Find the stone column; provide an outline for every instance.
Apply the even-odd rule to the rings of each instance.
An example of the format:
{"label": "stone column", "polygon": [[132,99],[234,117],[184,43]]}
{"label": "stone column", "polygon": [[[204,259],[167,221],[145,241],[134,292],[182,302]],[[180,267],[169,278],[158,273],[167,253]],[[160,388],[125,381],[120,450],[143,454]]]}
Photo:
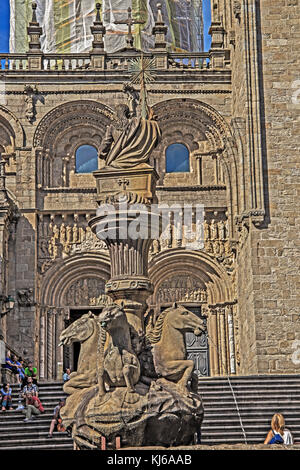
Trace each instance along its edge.
{"label": "stone column", "polygon": [[47,365],[47,377],[48,379],[52,378],[53,374],[53,322],[53,311],[48,309],[47,314],[47,342],[46,347],[47,355],[46,353]]}
{"label": "stone column", "polygon": [[[96,217],[89,221],[89,225],[99,238],[104,240],[109,250],[111,262],[111,278],[106,284],[106,293],[112,298],[115,303],[123,304],[128,321],[137,332],[144,329],[143,317],[147,307],[146,300],[153,291],[152,285],[148,277],[148,254],[153,241],[151,234],[156,223],[158,233],[160,233],[160,219],[157,214],[151,212],[151,202],[154,196],[156,181],[159,177],[153,168],[132,170],[101,170],[94,173],[97,181],[99,210]],[[137,222],[141,237],[136,237],[131,234],[131,230]],[[102,216],[103,198],[106,202],[109,211],[107,216]],[[138,219],[135,204],[139,204]],[[120,185],[125,189],[120,192]],[[102,194],[105,190],[110,194]],[[136,193],[137,189],[141,194]]]}
{"label": "stone column", "polygon": [[218,355],[218,334],[217,315],[217,311],[214,309],[210,309],[208,319],[208,329],[210,341],[209,342],[210,369],[212,376],[218,376],[220,373]]}
{"label": "stone column", "polygon": [[219,329],[220,337],[220,349],[219,353],[220,359],[220,363],[222,375],[227,375],[228,371],[227,362],[227,353],[226,328],[225,315],[225,311],[224,307],[219,307],[218,310]]}
{"label": "stone column", "polygon": [[40,359],[39,366],[39,378],[43,381],[46,377],[46,369],[45,371],[46,361],[45,355],[46,349],[46,324],[47,314],[45,309],[43,308],[40,313],[40,342],[39,355]]}
{"label": "stone column", "polygon": [[227,313],[228,331],[228,336],[229,352],[230,370],[230,374],[235,374],[236,372],[235,353],[234,334],[233,315],[232,310],[232,306],[227,306],[226,309]]}
{"label": "stone column", "polygon": [[58,380],[62,380],[63,370],[63,347],[58,347],[58,344],[60,335],[64,328],[64,309],[60,308],[61,309],[57,309],[55,326],[56,330],[55,339],[55,356],[56,374],[55,378]]}

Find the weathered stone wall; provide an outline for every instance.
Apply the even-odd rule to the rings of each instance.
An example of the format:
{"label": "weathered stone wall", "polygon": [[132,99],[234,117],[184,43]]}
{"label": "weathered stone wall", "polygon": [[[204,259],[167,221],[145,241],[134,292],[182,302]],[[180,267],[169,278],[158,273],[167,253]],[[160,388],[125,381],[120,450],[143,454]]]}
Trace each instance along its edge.
{"label": "weathered stone wall", "polygon": [[[250,90],[253,102],[259,96],[260,107],[263,169],[264,173],[265,221],[258,229],[250,222],[250,238],[240,250],[238,265],[239,308],[241,324],[241,331],[245,332],[249,340],[242,342],[245,350],[242,354],[242,370],[246,372],[270,373],[299,372],[297,345],[294,341],[300,339],[299,300],[299,224],[300,220],[297,216],[297,202],[299,198],[299,130],[298,119],[300,106],[297,96],[299,87],[297,83],[299,66],[299,1],[284,0],[276,2],[263,0],[257,3],[256,22],[258,42],[258,69],[259,95],[253,87],[247,89],[247,69],[250,65],[243,53],[243,15],[245,11],[242,7],[241,21],[236,25],[236,43],[233,66],[233,98],[234,114],[248,120],[247,112],[254,103],[248,100]],[[246,171],[244,175],[245,181],[249,181],[253,174]],[[246,140],[248,146],[250,136]]]}
{"label": "weathered stone wall", "polygon": [[292,355],[295,351],[293,346],[294,340],[300,340],[300,320],[299,313],[300,291],[299,277],[300,247],[299,233],[300,229],[300,219],[297,213],[299,202],[299,176],[300,172],[299,153],[299,120],[300,102],[297,96],[300,86],[298,79],[300,60],[299,35],[300,13],[298,0],[279,0],[275,2],[261,0],[261,49],[262,55],[261,70],[264,89],[263,94],[265,117],[265,153],[266,163],[264,169],[267,206],[269,210],[269,222],[263,229],[254,231],[252,244],[257,248],[253,250],[253,279],[256,287],[255,298],[259,305],[256,309],[256,319],[257,329],[262,335],[258,343],[258,371],[276,373],[299,372],[299,365],[292,360]]}

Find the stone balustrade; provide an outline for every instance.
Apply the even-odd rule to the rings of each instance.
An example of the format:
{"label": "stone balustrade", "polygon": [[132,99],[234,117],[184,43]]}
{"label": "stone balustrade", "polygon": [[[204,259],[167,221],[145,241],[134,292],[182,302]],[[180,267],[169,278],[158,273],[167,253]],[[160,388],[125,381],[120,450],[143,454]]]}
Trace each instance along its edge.
{"label": "stone balustrade", "polygon": [[[35,54],[27,53],[18,54],[14,53],[4,53],[0,54],[0,70],[6,72],[21,72],[33,70],[41,72],[62,71],[68,72],[79,71],[102,71],[106,70],[111,71],[126,72],[130,64],[130,60],[137,57],[136,51],[131,55],[131,51],[124,50],[123,52],[107,54],[104,52],[101,54],[95,54],[91,52],[79,53],[39,53]],[[213,70],[212,52],[186,53],[172,53],[166,52],[160,53],[144,53],[144,57],[154,58],[154,67],[158,70],[168,70],[168,72],[186,70],[193,72],[205,71],[206,69]],[[227,69],[225,65],[221,68]]]}

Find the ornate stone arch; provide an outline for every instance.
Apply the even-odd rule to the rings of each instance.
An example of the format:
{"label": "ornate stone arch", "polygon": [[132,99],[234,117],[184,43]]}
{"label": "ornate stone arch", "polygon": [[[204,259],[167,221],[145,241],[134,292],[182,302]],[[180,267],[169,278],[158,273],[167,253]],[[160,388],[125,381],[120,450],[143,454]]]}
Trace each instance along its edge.
{"label": "ornate stone arch", "polygon": [[[156,115],[163,135],[161,144],[156,150],[153,156],[157,160],[156,167],[160,174],[164,175],[164,161],[163,157],[166,146],[170,144],[172,133],[176,139],[176,133],[188,134],[192,136],[191,141],[186,143],[193,152],[195,156],[206,155],[214,157],[222,169],[223,174],[228,196],[228,217],[230,221],[230,228],[232,233],[234,226],[234,216],[238,215],[240,210],[239,203],[239,192],[237,146],[232,129],[225,119],[212,106],[194,99],[178,98],[160,102],[153,106]],[[189,182],[195,180],[194,184],[198,184],[196,176],[191,175]],[[163,179],[162,177],[159,184],[163,184]],[[217,185],[223,181],[216,181]]]}
{"label": "ornate stone arch", "polygon": [[107,281],[110,276],[110,268],[109,257],[104,253],[87,253],[73,256],[64,260],[61,260],[48,270],[43,279],[40,288],[40,304],[46,306],[58,308],[66,307],[66,293],[69,287],[76,281],[89,278],[99,279],[99,282]]}
{"label": "ornate stone arch", "polygon": [[51,149],[51,146],[56,142],[58,135],[67,128],[69,128],[76,124],[88,122],[90,124],[95,124],[105,128],[105,122],[113,120],[114,116],[112,109],[105,105],[92,100],[79,100],[75,101],[67,102],[55,107],[44,116],[39,123],[36,129],[33,140],[33,147],[46,147]]}
{"label": "ornate stone arch", "polygon": [[[20,148],[25,145],[25,136],[23,128],[19,120],[15,117],[13,113],[4,107],[5,106],[0,105],[0,128],[4,130],[6,135],[11,136],[13,139],[14,147]],[[7,141],[7,145],[11,145],[11,141],[8,137]],[[2,143],[1,141],[1,145],[3,145]]]}
{"label": "ornate stone arch", "polygon": [[69,186],[69,180],[68,175],[75,173],[75,151],[78,145],[89,144],[99,149],[107,127],[111,123],[114,118],[114,114],[111,108],[101,103],[91,100],[81,100],[63,103],[50,111],[45,115],[39,123],[36,129],[33,140],[33,146],[37,149],[38,155],[38,178],[40,186],[48,186],[50,187],[54,185]]}
{"label": "ornate stone arch", "polygon": [[[62,331],[65,327],[65,322],[69,317],[69,307],[92,308],[98,305],[100,293],[100,303],[106,300],[103,294],[105,282],[110,278],[110,265],[108,256],[104,253],[85,253],[67,258],[56,263],[49,269],[41,280],[38,296],[38,316],[39,316],[37,337],[38,341],[36,346],[38,350],[40,379],[50,379],[54,377],[61,380],[63,357],[63,349],[59,347],[59,338]],[[74,301],[74,305],[69,305],[66,296],[71,286],[81,289],[86,287],[87,291],[87,296],[85,296],[85,292],[81,293],[80,302]],[[89,290],[91,284],[88,280],[92,281],[92,291]],[[80,305],[85,302],[87,305]],[[94,305],[94,296],[96,302]]]}
{"label": "ornate stone arch", "polygon": [[161,252],[153,258],[149,265],[149,276],[155,287],[153,297],[155,298],[156,293],[161,283],[171,275],[182,275],[182,273],[189,273],[199,279],[206,287],[208,296],[207,299],[207,304],[216,304],[220,303],[233,302],[234,298],[234,291],[231,278],[222,267],[211,258],[211,256],[202,251],[192,251],[182,248],[176,248]]}
{"label": "ornate stone arch", "polygon": [[[149,306],[155,310],[155,306],[158,302],[158,308],[167,306],[167,303],[159,305],[158,293],[161,286],[165,283],[167,291],[169,283],[170,290],[174,289],[172,283],[175,276],[177,280],[177,288],[183,287],[183,292],[187,285],[187,281],[191,278],[189,289],[186,289],[189,298],[178,300],[188,306],[202,305],[202,312],[207,318],[208,338],[210,361],[210,372],[212,376],[219,375],[236,374],[238,351],[238,326],[234,293],[234,288],[232,279],[221,266],[216,263],[209,255],[201,251],[192,251],[177,248],[161,252],[152,259],[149,266],[149,276],[155,287],[153,295],[149,302]],[[183,286],[180,286],[180,281],[183,281]],[[156,310],[155,316],[160,312]],[[171,301],[179,299],[168,299]]]}

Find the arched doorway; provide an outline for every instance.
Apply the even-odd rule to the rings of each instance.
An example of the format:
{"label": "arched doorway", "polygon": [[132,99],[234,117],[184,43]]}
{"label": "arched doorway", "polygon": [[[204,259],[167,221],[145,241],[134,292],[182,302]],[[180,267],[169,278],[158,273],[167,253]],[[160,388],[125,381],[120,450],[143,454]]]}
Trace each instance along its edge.
{"label": "arched doorway", "polygon": [[72,370],[76,370],[77,363],[81,345],[75,343],[70,347],[59,347],[59,338],[62,331],[78,318],[89,311],[98,314],[106,304],[110,302],[105,293],[105,284],[110,276],[110,267],[108,254],[100,253],[88,253],[71,257],[60,261],[47,271],[40,288],[40,305],[38,311],[39,319],[38,348],[40,379],[43,380],[55,378],[61,380],[63,368],[70,366]]}
{"label": "arched doorway", "polygon": [[157,254],[151,261],[149,269],[151,279],[155,287],[154,293],[149,301],[150,306],[156,317],[164,309],[171,306],[173,302],[181,303],[203,319],[207,326],[205,334],[197,338],[191,333],[187,334],[186,339],[188,356],[194,360],[196,373],[200,376],[208,376],[231,375],[236,373],[237,350],[238,346],[235,340],[234,329],[234,320],[236,309],[233,293],[233,283],[226,271],[215,262],[208,254],[201,251],[191,251],[184,249],[170,249]]}

